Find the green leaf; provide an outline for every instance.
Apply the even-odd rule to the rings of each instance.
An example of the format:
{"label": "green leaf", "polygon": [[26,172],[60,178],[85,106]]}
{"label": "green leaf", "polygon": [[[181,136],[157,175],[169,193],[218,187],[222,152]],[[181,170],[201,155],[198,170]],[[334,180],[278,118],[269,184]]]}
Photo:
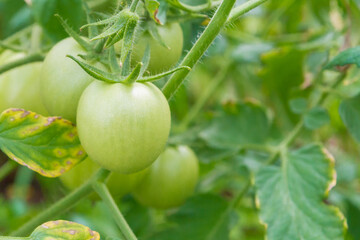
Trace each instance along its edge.
{"label": "green leaf", "polygon": [[262,55],[262,60],[264,64],[264,68],[260,71],[259,75],[263,80],[263,90],[269,101],[273,103],[276,116],[280,116],[277,121],[284,127],[286,128],[289,124],[288,120],[296,120],[297,116],[293,116],[288,104],[289,100],[295,96],[299,96],[300,87],[304,80],[304,53],[300,51],[284,47],[279,49],[275,49]]}
{"label": "green leaf", "polygon": [[328,113],[327,110],[321,107],[316,107],[312,109],[307,113],[306,114],[304,118],[304,123],[305,127],[311,130],[317,129],[330,122],[330,118]]}
{"label": "green leaf", "polygon": [[316,239],[327,240],[344,240],[345,224],[344,217],[338,208],[325,204],[324,199],[328,194],[331,189],[336,183],[336,173],[334,167],[335,163],[334,160],[327,150],[318,145],[309,145],[290,153],[283,157],[281,166],[265,166],[256,175],[257,199],[261,219],[267,227],[267,239],[272,240],[280,240],[284,239],[299,240],[312,240]]}
{"label": "green leaf", "polygon": [[229,223],[232,216],[230,211],[228,211],[228,205],[226,201],[220,197],[209,194],[204,194],[202,195],[198,195],[190,199],[174,213],[168,216],[166,220],[170,223],[170,227],[150,237],[151,240],[182,240],[186,239],[217,240],[229,240]]}
{"label": "green leaf", "polygon": [[341,118],[348,130],[351,135],[359,142],[360,142],[360,106],[359,108],[360,100],[360,95],[358,95],[353,98],[347,99],[342,102],[339,108],[339,113],[341,117]]}
{"label": "green leaf", "polygon": [[360,68],[360,46],[357,47],[351,48],[350,48],[340,53],[329,62],[325,67],[327,69],[332,68],[338,66],[343,66],[349,64],[356,64],[358,68],[359,66]]}
{"label": "green leaf", "polygon": [[264,109],[256,103],[249,102],[245,103],[232,103],[230,102],[223,106],[223,110],[216,114],[212,120],[209,127],[200,133],[200,137],[204,139],[210,145],[216,147],[233,148],[237,148],[244,144],[259,144],[264,143],[268,135],[269,129],[269,123]]}
{"label": "green leaf", "polygon": [[33,170],[46,177],[57,177],[70,169],[79,162],[86,158],[86,153],[80,144],[76,128],[70,121],[57,117],[44,117],[35,113],[21,109],[7,109],[0,116],[0,148],[9,158]]}
{"label": "green leaf", "polygon": [[68,221],[60,220],[55,221],[50,221],[43,224],[36,228],[30,236],[30,240],[45,240],[49,239],[66,240],[74,239],[89,240],[100,240],[100,234],[95,231],[93,231],[87,227],[77,223]]}
{"label": "green leaf", "polygon": [[296,99],[291,99],[289,102],[290,107],[291,111],[297,114],[302,114],[306,112],[307,108],[307,100],[304,98],[294,98]]}
{"label": "green leaf", "polygon": [[53,41],[57,41],[68,36],[54,15],[58,14],[67,21],[68,25],[72,26],[74,29],[78,29],[85,22],[86,18],[85,12],[82,6],[82,0],[50,0],[52,1],[44,0],[32,0],[32,9],[35,19],[43,28],[45,32]]}
{"label": "green leaf", "polygon": [[145,7],[149,14],[152,19],[159,24],[163,24],[157,16],[159,9],[160,3],[158,1],[154,0],[145,0]]}
{"label": "green leaf", "polygon": [[273,48],[272,44],[266,43],[253,43],[247,44],[249,43],[245,44],[240,44],[233,50],[231,55],[234,60],[239,63],[260,63],[260,56],[264,53],[271,50]]}

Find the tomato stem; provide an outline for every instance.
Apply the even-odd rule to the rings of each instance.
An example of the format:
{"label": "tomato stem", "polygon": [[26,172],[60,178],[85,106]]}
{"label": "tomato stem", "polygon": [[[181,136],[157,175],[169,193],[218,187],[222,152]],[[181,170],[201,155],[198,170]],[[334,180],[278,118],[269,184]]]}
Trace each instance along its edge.
{"label": "tomato stem", "polygon": [[17,163],[11,160],[8,160],[5,164],[1,166],[0,171],[0,182],[14,170],[18,165]]}
{"label": "tomato stem", "polygon": [[95,190],[102,199],[107,206],[111,211],[113,214],[112,216],[120,229],[125,238],[125,240],[137,240],[137,238],[126,221],[121,212],[117,206],[106,185],[102,182],[94,182],[93,185],[94,190]]}
{"label": "tomato stem", "polygon": [[233,65],[229,61],[226,65],[226,66],[222,68],[211,82],[202,93],[201,95],[194,105],[190,110],[176,130],[180,132],[184,131],[192,121],[193,121],[200,111],[203,108],[207,101],[213,94],[217,89],[220,84],[226,79],[229,68]]}
{"label": "tomato stem", "polygon": [[140,0],[133,0],[130,6],[130,10],[131,12],[135,12],[137,5],[139,1]]}
{"label": "tomato stem", "polygon": [[[211,20],[209,24],[189,52],[185,57],[179,66],[187,66],[191,68],[195,65],[205,52],[219,33],[225,24],[225,23],[236,0],[227,0],[222,2],[222,3]],[[182,83],[189,72],[185,70],[181,70],[173,74],[162,90],[164,94],[167,99],[171,99],[176,91]],[[251,5],[246,8],[251,8]]]}
{"label": "tomato stem", "polygon": [[238,19],[238,18],[246,13],[252,9],[266,2],[268,0],[250,0],[239,6],[234,8],[231,12],[229,17],[226,23],[227,24],[231,23]]}
{"label": "tomato stem", "polygon": [[40,51],[41,49],[42,33],[42,29],[39,25],[35,24],[34,24],[32,29],[31,38],[30,53],[36,53]]}
{"label": "tomato stem", "polygon": [[0,74],[1,74],[14,68],[30,63],[35,62],[39,62],[44,60],[44,56],[38,53],[36,54],[29,55],[21,59],[17,60],[14,61],[7,64],[1,66],[0,69]]}
{"label": "tomato stem", "polygon": [[93,192],[92,183],[100,180],[104,181],[110,174],[110,171],[103,169],[101,169],[93,175],[88,181],[60,200],[26,223],[18,229],[9,235],[16,236],[22,236],[30,234],[36,227],[45,222],[53,218],[59,214],[69,209],[81,200]]}

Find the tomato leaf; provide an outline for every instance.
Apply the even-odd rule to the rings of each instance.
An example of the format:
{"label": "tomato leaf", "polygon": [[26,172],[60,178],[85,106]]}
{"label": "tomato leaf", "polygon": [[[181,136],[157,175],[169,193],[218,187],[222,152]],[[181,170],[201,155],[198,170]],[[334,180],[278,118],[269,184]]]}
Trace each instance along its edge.
{"label": "tomato leaf", "polygon": [[341,118],[348,130],[351,135],[359,142],[360,142],[360,110],[359,106],[360,100],[360,95],[358,95],[353,98],[348,99],[343,101],[340,106],[339,111]]}
{"label": "tomato leaf", "polygon": [[246,103],[227,103],[220,112],[215,115],[210,124],[210,126],[200,133],[200,137],[204,139],[209,145],[216,147],[233,148],[237,148],[244,144],[259,144],[264,143],[268,135],[269,129],[269,123],[264,109],[256,103],[248,102]]}
{"label": "tomato leaf", "polygon": [[71,169],[76,164],[86,158],[86,153],[80,144],[75,126],[70,121],[57,117],[44,117],[33,112],[27,111],[20,109],[7,109],[0,116],[0,148],[8,157],[22,165],[26,166],[44,176],[49,177],[56,177]]}
{"label": "tomato leaf", "polygon": [[327,110],[321,107],[316,107],[312,109],[307,113],[306,112],[304,119],[304,123],[305,127],[311,130],[317,129],[330,122],[330,118],[328,113]]}
{"label": "tomato leaf", "polygon": [[50,239],[65,240],[73,239],[90,240],[100,240],[100,236],[98,232],[92,230],[87,227],[77,223],[68,221],[60,220],[55,221],[50,221],[43,224],[36,228],[30,236],[29,239],[34,240]]}
{"label": "tomato leaf", "polygon": [[359,66],[360,68],[360,46],[357,47],[351,48],[350,48],[340,53],[329,62],[325,67],[325,69],[329,69],[338,66],[342,66],[350,64],[356,64],[358,68]]}
{"label": "tomato leaf", "polygon": [[228,226],[232,216],[231,211],[228,211],[228,205],[226,201],[220,197],[209,194],[202,194],[194,197],[190,199],[173,214],[169,215],[167,219],[170,227],[153,235],[148,239],[155,240],[168,240],[170,235],[172,240],[196,239],[219,240],[217,239],[225,240],[229,240],[229,230]]}
{"label": "tomato leaf", "polygon": [[345,225],[344,217],[338,209],[332,206],[327,205],[323,200],[328,194],[331,188],[335,186],[336,182],[336,173],[334,167],[335,163],[333,158],[325,149],[318,145],[309,145],[288,154],[282,159],[282,166],[267,166],[262,168],[256,176],[257,196],[258,200],[257,202],[260,209],[260,217],[267,227],[267,239],[272,240],[284,239],[301,240],[312,240],[316,239],[329,240],[337,240],[344,239]]}
{"label": "tomato leaf", "polygon": [[289,101],[290,108],[293,113],[298,114],[302,114],[306,112],[307,108],[307,100],[304,98],[294,98]]}
{"label": "tomato leaf", "polygon": [[44,0],[32,0],[32,9],[35,20],[42,26],[46,34],[55,42],[67,36],[66,32],[64,30],[54,15],[58,14],[66,20],[69,25],[77,29],[84,23],[86,19],[85,12],[82,7],[82,0],[50,0],[52,1]]}
{"label": "tomato leaf", "polygon": [[163,24],[157,16],[159,9],[160,3],[158,1],[154,0],[145,0],[145,7],[149,14],[152,19],[159,24]]}

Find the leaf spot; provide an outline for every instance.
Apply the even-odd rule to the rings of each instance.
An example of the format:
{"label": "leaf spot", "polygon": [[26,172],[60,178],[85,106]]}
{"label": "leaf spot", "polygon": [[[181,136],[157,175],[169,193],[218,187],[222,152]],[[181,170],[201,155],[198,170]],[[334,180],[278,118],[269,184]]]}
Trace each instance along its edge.
{"label": "leaf spot", "polygon": [[25,111],[21,114],[21,118],[24,118],[30,114],[30,112],[29,111]]}
{"label": "leaf spot", "polygon": [[63,232],[70,233],[68,234],[74,235],[78,232],[75,230],[71,229],[69,230],[63,230]]}

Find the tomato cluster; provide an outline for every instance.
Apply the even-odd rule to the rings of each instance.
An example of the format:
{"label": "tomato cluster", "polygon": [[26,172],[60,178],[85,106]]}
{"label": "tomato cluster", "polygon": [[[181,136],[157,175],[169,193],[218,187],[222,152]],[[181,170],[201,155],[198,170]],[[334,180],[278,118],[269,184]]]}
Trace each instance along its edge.
{"label": "tomato cluster", "polygon": [[[110,83],[96,80],[87,73],[74,61],[65,55],[86,55],[87,51],[72,38],[66,38],[55,45],[47,54],[44,62],[31,63],[17,68],[0,75],[0,111],[11,107],[22,108],[45,115],[62,117],[76,123],[80,140],[89,157],[59,178],[67,188],[73,189],[81,185],[96,171],[101,167],[112,171],[107,183],[112,194],[117,197],[133,192],[136,199],[142,204],[158,208],[171,208],[181,204],[193,193],[198,177],[198,162],[196,156],[189,147],[183,146],[165,148],[171,125],[171,117],[169,105],[167,100],[158,87],[151,83],[127,82]],[[158,28],[158,32],[163,42],[162,45],[146,31],[137,37],[132,55],[132,62],[140,62],[148,44],[150,48],[150,60],[147,71],[152,74],[168,70],[176,64],[181,57],[183,40],[181,26],[175,22]],[[0,56],[0,64],[4,64],[23,57],[23,53],[15,53],[7,50]],[[86,61],[86,63],[104,71],[110,70],[105,65],[96,61]]]}

